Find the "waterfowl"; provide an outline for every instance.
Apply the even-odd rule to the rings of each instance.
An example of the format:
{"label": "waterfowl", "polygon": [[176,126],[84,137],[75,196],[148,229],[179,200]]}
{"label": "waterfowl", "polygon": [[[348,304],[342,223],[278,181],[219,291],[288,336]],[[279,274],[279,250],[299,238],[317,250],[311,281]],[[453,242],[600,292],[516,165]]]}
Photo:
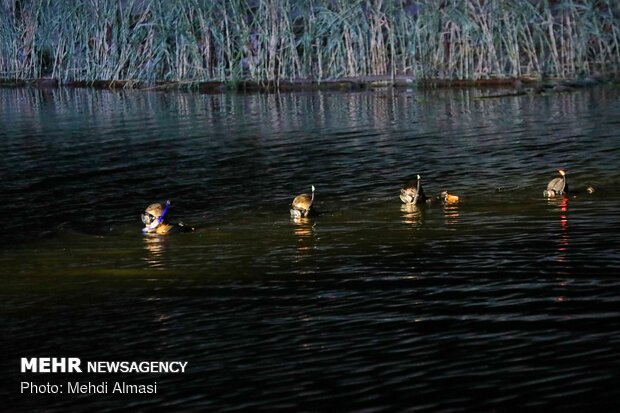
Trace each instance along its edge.
{"label": "waterfowl", "polygon": [[406,185],[400,190],[400,198],[403,203],[406,204],[414,205],[420,202],[426,202],[427,198],[421,185],[421,176],[418,174],[416,178]]}
{"label": "waterfowl", "polygon": [[555,178],[551,180],[548,184],[547,189],[543,191],[543,196],[547,198],[552,198],[564,195],[569,192],[568,186],[566,182],[566,171],[562,169],[558,170],[561,177]]}
{"label": "waterfowl", "polygon": [[314,198],[315,192],[315,188],[313,184],[311,187],[312,190],[311,195],[305,193],[299,195],[294,198],[291,205],[292,207],[290,211],[291,216],[297,218],[303,217],[307,217],[310,213]]}

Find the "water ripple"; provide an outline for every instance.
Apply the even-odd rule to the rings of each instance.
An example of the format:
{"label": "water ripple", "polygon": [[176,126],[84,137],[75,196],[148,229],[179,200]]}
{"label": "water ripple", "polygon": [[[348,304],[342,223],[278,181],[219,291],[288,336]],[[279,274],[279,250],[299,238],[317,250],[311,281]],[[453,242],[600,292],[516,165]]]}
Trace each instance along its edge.
{"label": "water ripple", "polygon": [[[620,394],[614,379],[618,370],[620,265],[618,194],[620,152],[615,133],[620,115],[617,88],[596,88],[578,93],[479,100],[480,91],[418,91],[405,95],[377,92],[250,95],[208,95],[78,90],[0,89],[0,134],[2,190],[11,200],[2,204],[2,297],[3,353],[10,362],[5,379],[17,386],[16,360],[25,354],[74,355],[86,360],[185,360],[191,366],[186,376],[113,376],[105,380],[158,381],[159,393],[151,398],[23,398],[11,393],[5,405],[35,411],[43,401],[48,411],[68,411],[80,407],[105,411],[124,409],[149,410],[164,406],[172,410],[497,411],[507,407],[570,411],[613,411]],[[197,226],[197,232],[172,237],[142,238],[138,216],[147,203],[172,199],[171,218]],[[411,208],[400,206],[399,187],[421,173],[426,193],[433,197],[445,189],[462,197],[458,205],[444,207],[437,201]],[[598,190],[589,197],[582,192],[566,200],[543,200],[542,191],[560,168],[567,168],[570,187],[579,191],[592,184]],[[317,187],[315,206],[320,214],[303,222],[291,222],[288,211],[292,197],[313,185]]]}

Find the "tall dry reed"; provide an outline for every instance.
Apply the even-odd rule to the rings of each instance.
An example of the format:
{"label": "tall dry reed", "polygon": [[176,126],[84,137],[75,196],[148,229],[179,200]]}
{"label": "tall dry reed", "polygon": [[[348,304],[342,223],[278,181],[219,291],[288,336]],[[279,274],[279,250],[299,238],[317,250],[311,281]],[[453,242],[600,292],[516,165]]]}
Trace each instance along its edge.
{"label": "tall dry reed", "polygon": [[551,76],[568,77],[600,71],[618,71],[620,64],[620,5],[614,0],[525,0],[521,1],[453,0],[200,0],[175,1],[164,0],[0,0],[0,77],[22,79],[50,76],[63,82],[109,80],[198,82],[207,80],[234,81],[244,80],[273,81],[307,78],[319,80],[377,75],[413,75],[419,78],[476,79],[492,77],[510,77],[544,73]]}

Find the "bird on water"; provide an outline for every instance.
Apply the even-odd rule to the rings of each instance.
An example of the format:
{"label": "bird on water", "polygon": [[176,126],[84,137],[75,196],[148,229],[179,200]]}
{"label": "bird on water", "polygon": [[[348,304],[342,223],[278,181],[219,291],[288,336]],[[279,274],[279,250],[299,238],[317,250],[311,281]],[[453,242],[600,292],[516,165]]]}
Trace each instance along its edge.
{"label": "bird on water", "polygon": [[311,195],[304,193],[297,196],[293,199],[290,212],[291,216],[295,218],[307,217],[310,214],[312,205],[314,200],[315,192],[315,188],[313,184],[311,187],[312,190]]}
{"label": "bird on water", "polygon": [[426,202],[427,198],[421,185],[421,176],[418,174],[415,179],[410,182],[406,185],[400,190],[400,198],[403,203],[409,205],[414,205],[420,202]]}
{"label": "bird on water", "polygon": [[543,196],[547,198],[553,198],[565,195],[569,192],[568,186],[566,180],[566,171],[562,169],[558,170],[561,177],[557,177],[551,180],[547,185],[547,189],[543,191]]}

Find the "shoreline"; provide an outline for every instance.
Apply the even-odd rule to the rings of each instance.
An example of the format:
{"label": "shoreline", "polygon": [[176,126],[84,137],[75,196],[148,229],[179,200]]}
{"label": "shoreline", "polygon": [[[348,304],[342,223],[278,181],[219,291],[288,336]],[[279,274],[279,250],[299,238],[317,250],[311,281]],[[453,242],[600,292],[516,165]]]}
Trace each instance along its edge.
{"label": "shoreline", "polygon": [[245,80],[233,81],[157,81],[149,83],[136,80],[106,80],[61,82],[53,78],[25,79],[12,79],[0,78],[0,88],[31,87],[42,89],[67,88],[89,88],[101,90],[179,91],[209,94],[232,93],[264,93],[314,91],[357,91],[390,88],[401,89],[479,88],[528,88],[538,92],[544,91],[564,91],[603,84],[620,84],[620,73],[613,74],[588,76],[583,78],[571,78],[540,80],[534,77],[516,77],[477,79],[444,79],[438,78],[417,80],[412,76],[401,75],[393,78],[389,75],[382,76],[345,77],[338,79],[317,81],[309,79],[270,81]]}

